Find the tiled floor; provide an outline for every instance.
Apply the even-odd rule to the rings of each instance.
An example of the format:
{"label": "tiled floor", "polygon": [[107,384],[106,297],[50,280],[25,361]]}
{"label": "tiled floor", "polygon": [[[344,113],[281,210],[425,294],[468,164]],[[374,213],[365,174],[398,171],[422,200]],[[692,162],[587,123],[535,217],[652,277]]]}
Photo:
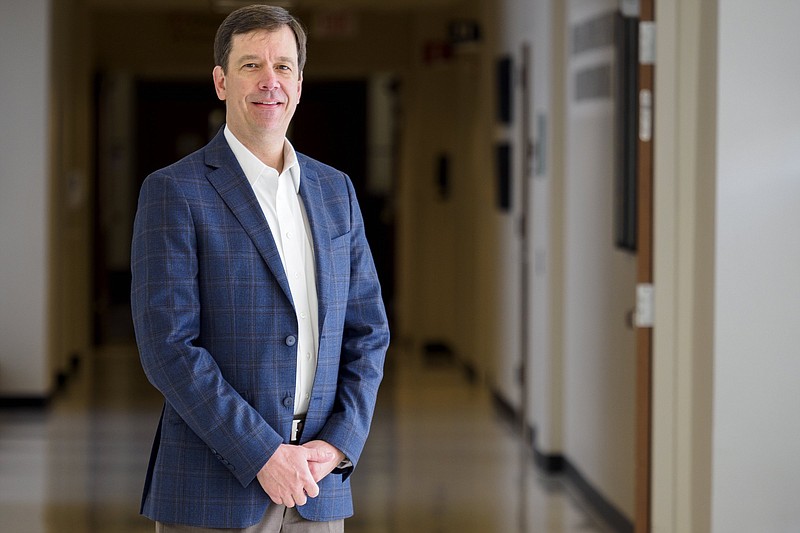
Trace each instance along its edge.
{"label": "tiled floor", "polygon": [[[600,533],[606,531],[586,513],[558,480],[541,476],[509,427],[495,415],[483,386],[470,385],[457,365],[440,361],[430,364],[416,354],[393,353],[368,446],[353,480],[356,502],[356,516],[346,522],[347,533]],[[145,381],[133,346],[125,345],[100,350],[93,365],[82,368],[49,410],[0,411],[0,533],[118,533],[153,532],[153,524],[138,515],[138,502],[152,438],[160,408],[160,399]]]}

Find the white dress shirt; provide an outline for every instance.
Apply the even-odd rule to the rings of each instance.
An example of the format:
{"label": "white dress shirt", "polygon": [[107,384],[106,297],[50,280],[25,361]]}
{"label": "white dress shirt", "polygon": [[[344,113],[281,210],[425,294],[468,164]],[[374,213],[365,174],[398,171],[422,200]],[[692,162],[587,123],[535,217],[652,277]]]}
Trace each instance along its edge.
{"label": "white dress shirt", "polygon": [[268,223],[287,276],[298,323],[297,356],[297,372],[294,411],[295,416],[307,413],[316,371],[319,340],[318,317],[318,303],[311,231],[306,212],[299,194],[301,175],[296,153],[287,138],[284,143],[284,167],[280,173],[262,162],[237,139],[226,125],[224,135],[252,188]]}

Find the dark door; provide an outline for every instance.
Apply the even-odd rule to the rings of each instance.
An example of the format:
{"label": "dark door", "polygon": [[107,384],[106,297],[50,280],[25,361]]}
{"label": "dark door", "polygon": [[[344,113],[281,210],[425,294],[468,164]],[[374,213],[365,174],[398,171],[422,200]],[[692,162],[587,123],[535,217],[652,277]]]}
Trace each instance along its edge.
{"label": "dark door", "polygon": [[368,82],[363,80],[328,80],[314,81],[304,80],[300,102],[290,128],[289,137],[296,150],[345,172],[352,180],[364,218],[367,235],[381,282],[384,300],[391,319],[394,280],[393,235],[393,222],[390,215],[390,198],[384,195],[371,194],[368,185],[367,167],[368,147]]}

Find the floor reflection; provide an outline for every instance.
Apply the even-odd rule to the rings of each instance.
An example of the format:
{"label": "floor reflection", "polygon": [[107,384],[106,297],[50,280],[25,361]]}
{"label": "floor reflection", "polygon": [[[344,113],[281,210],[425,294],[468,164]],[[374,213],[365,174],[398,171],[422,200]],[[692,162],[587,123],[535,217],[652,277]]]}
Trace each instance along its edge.
{"label": "floor reflection", "polygon": [[[579,501],[570,496],[558,479],[540,475],[508,425],[495,414],[484,387],[469,383],[456,363],[445,361],[431,362],[416,354],[393,352],[368,445],[354,478],[356,516],[345,523],[348,533],[532,532],[539,533],[599,533],[607,531],[583,511]],[[139,500],[151,443],[161,406],[160,396],[146,382],[133,346],[125,344],[101,348],[92,365],[83,366],[48,410],[0,410],[0,531],[12,533],[121,533],[153,532],[152,523],[138,515]]]}

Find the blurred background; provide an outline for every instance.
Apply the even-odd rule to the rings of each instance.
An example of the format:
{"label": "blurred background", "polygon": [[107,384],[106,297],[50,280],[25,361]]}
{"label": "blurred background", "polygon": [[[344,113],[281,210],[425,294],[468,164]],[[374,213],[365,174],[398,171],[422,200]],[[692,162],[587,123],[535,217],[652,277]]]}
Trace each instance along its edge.
{"label": "blurred background", "polygon": [[[357,188],[392,325],[393,341],[372,438],[355,479],[357,516],[348,522],[348,531],[567,532],[571,531],[778,532],[800,531],[798,468],[800,307],[800,159],[800,68],[796,59],[800,6],[792,0],[765,0],[755,14],[748,0],[671,0],[298,0],[280,2],[303,20],[310,34],[302,98],[289,135],[296,149],[348,172]],[[129,310],[130,235],[139,187],[147,174],[201,147],[224,123],[224,105],[216,99],[211,77],[213,33],[227,13],[246,2],[219,0],[0,0],[0,530],[12,532],[151,531],[151,523],[138,516],[138,501],[161,400],[139,369]]]}

